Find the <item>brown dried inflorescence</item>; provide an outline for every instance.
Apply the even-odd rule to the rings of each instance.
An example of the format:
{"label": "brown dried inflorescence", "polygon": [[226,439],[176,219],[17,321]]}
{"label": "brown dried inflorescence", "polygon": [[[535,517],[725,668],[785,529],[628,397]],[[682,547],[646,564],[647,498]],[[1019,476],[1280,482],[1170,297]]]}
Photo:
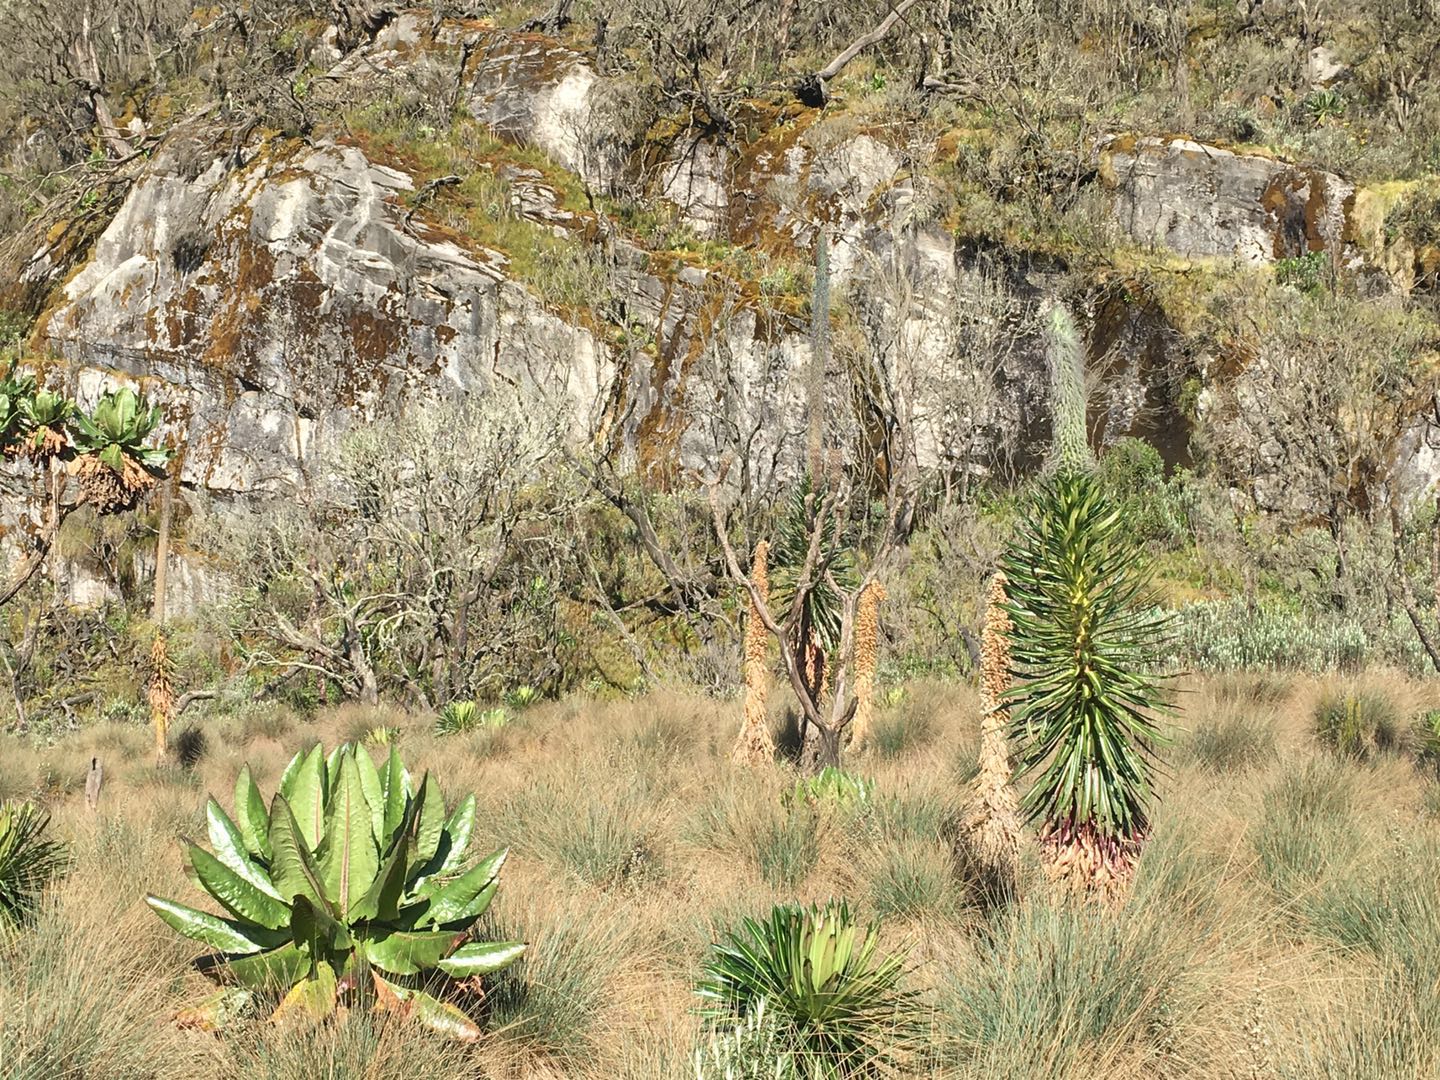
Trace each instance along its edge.
{"label": "brown dried inflorescence", "polygon": [[966,825],[977,854],[994,869],[1012,878],[1018,863],[1020,828],[1019,801],[1012,782],[1013,770],[1008,739],[1009,711],[1003,702],[1010,685],[1010,652],[1008,636],[1013,626],[1004,605],[1008,603],[1005,575],[997,572],[991,584],[981,648],[980,684],[983,710],[978,774],[974,783],[975,804]]}
{"label": "brown dried inflorescence", "polygon": [[168,745],[168,731],[174,716],[175,703],[171,678],[167,639],[164,633],[156,633],[151,649],[152,671],[147,695],[151,710],[157,761],[165,757]]}
{"label": "brown dried inflorescence", "polygon": [[141,496],[155,486],[156,478],[137,462],[127,456],[122,459],[122,470],[117,472],[94,455],[88,454],[79,458],[75,464],[75,472],[84,498],[101,514],[115,513],[132,508]]}
{"label": "brown dried inflorescence", "polygon": [[[757,765],[773,759],[774,745],[768,726],[767,701],[770,675],[767,662],[768,634],[753,596],[750,602],[744,641],[744,679],[745,683],[744,720],[733,754],[733,759],[740,764]],[[768,542],[762,541],[756,546],[751,569],[751,580],[762,601],[768,601],[769,592],[768,569]]]}
{"label": "brown dried inflorescence", "polygon": [[858,600],[855,629],[855,665],[854,686],[856,706],[851,726],[850,746],[853,750],[863,747],[870,736],[874,710],[874,690],[878,661],[880,636],[879,607],[887,595],[883,585],[877,581],[866,586]]}

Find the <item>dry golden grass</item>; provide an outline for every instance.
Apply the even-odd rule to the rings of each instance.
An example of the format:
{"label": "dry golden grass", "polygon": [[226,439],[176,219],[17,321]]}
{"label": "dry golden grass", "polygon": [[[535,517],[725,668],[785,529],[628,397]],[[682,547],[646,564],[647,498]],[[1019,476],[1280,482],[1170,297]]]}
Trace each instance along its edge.
{"label": "dry golden grass", "polygon": [[[877,714],[871,748],[846,763],[876,784],[871,804],[853,810],[785,800],[796,776],[784,765],[748,770],[730,762],[741,706],[663,691],[630,703],[567,700],[528,709],[502,729],[437,739],[429,717],[347,707],[307,721],[274,713],[205,721],[208,753],[192,771],[153,764],[144,726],[100,725],[46,747],[0,738],[0,796],[39,795],[54,812],[53,830],[73,851],[70,873],[49,891],[39,922],[0,952],[0,1076],[9,1079],[179,1077],[689,1077],[699,1028],[690,987],[718,931],[779,901],[847,897],[865,915],[883,915],[886,946],[912,949],[908,985],[921,993],[929,1042],[911,1059],[910,1074],[968,1078],[1375,1077],[1439,1075],[1426,1008],[1440,1002],[1417,989],[1440,964],[1440,901],[1431,869],[1440,864],[1434,783],[1395,754],[1364,764],[1332,760],[1315,744],[1310,717],[1322,681],[1240,676],[1190,682],[1153,832],[1129,903],[1118,911],[1077,908],[1049,895],[1029,864],[1016,903],[986,911],[958,847],[979,734],[979,697],[969,688],[923,683]],[[490,989],[486,1039],[458,1049],[413,1028],[354,1014],[310,1032],[283,1032],[257,1020],[219,1036],[176,1030],[169,1017],[210,988],[188,965],[197,950],[164,927],[140,902],[146,891],[199,902],[181,869],[181,836],[204,836],[203,799],[211,791],[227,806],[236,771],[247,761],[268,794],[290,754],[306,744],[361,738],[377,725],[393,726],[412,771],[432,770],[450,799],[474,790],[479,802],[477,844],[513,848],[491,916],[496,931],[531,941],[531,954]],[[1386,673],[1366,682],[1408,712],[1433,702],[1433,690]],[[102,758],[107,775],[98,813],[86,811],[82,784],[92,754]]]}

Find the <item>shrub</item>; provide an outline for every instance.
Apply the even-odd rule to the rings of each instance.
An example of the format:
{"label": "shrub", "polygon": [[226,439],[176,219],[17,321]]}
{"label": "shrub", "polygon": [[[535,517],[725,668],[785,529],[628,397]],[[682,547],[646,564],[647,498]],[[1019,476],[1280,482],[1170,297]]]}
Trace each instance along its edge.
{"label": "shrub", "polygon": [[899,988],[904,969],[904,954],[878,955],[877,925],[857,927],[845,902],[832,902],[822,907],[775,906],[767,920],[743,919],[740,930],[729,933],[713,947],[696,990],[702,1001],[701,1014],[714,1024],[725,1024],[754,1013],[763,1000],[800,1053],[822,1065],[826,1076],[863,1076],[893,1061],[915,1035],[914,995]]}
{"label": "shrub", "polygon": [[[318,1018],[333,1013],[345,998],[367,1002],[377,1011],[410,1014],[445,1034],[467,1041],[479,1038],[479,1029],[461,1009],[432,995],[442,975],[464,981],[504,968],[525,951],[522,943],[468,941],[468,933],[493,899],[506,853],[503,849],[467,868],[465,857],[475,822],[475,798],[469,795],[448,815],[437,783],[428,774],[417,788],[393,749],[382,775],[364,749],[346,744],[324,758],[320,745],[296,755],[286,768],[268,813],[246,766],[236,781],[234,821],[212,797],[206,807],[212,851],[189,844],[188,861],[201,888],[231,916],[224,918],[151,895],[145,900],[176,931],[217,951],[196,964],[213,977],[248,992],[283,991],[274,1019],[297,1015]],[[234,992],[223,990],[189,1012],[188,1021],[213,1027],[238,1005]],[[443,988],[457,994],[458,982]]]}
{"label": "shrub", "polygon": [[1401,620],[1372,635],[1361,624],[1336,614],[1312,610],[1304,613],[1266,603],[1251,607],[1243,599],[1193,603],[1179,609],[1173,622],[1176,637],[1174,655],[1177,666],[1203,672],[1230,672],[1264,670],[1292,670],[1310,672],[1357,671],[1368,662],[1385,661],[1411,672],[1423,672],[1429,663],[1412,629]]}
{"label": "shrub", "polygon": [[1322,744],[1343,757],[1359,760],[1367,760],[1380,752],[1392,750],[1400,743],[1403,729],[1399,712],[1393,702],[1384,694],[1371,690],[1351,688],[1344,691],[1327,693],[1316,705],[1313,716],[1315,732]]}
{"label": "shrub", "polygon": [[0,934],[10,927],[28,922],[33,917],[43,888],[62,867],[65,859],[63,845],[43,836],[50,820],[47,812],[31,802],[0,802]]}
{"label": "shrub", "polygon": [[1440,710],[1427,710],[1417,718],[1413,735],[1417,762],[1420,766],[1433,774],[1440,776]]}

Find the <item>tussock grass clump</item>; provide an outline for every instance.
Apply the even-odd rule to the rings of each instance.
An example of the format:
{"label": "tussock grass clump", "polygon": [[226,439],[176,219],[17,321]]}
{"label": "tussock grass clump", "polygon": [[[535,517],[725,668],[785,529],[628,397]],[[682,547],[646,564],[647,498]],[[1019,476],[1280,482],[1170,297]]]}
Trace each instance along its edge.
{"label": "tussock grass clump", "polygon": [[578,776],[571,782],[545,782],[527,791],[518,792],[507,801],[501,816],[510,829],[510,843],[592,886],[610,889],[652,883],[663,874],[664,860],[655,811],[639,790],[592,783]]}
{"label": "tussock grass clump", "polygon": [[764,815],[745,838],[749,849],[748,853],[761,877],[766,883],[777,889],[794,890],[816,869],[820,855],[820,838],[825,815],[804,804],[786,807]]}
{"label": "tussock grass clump", "polygon": [[1276,737],[1273,721],[1268,715],[1242,709],[1225,712],[1198,723],[1191,732],[1186,747],[1191,758],[1205,770],[1217,775],[1240,772],[1263,765],[1274,759],[1277,752]]}
{"label": "tussock grass clump", "polygon": [[1050,1078],[1112,1074],[1083,1067],[1096,1061],[1127,1061],[1143,1075],[1160,1075],[1160,1064],[1177,1040],[1176,1022],[1204,991],[1197,973],[1202,947],[1200,940],[1180,930],[1162,905],[1132,903],[1121,913],[1098,905],[1054,904],[1033,896],[997,912],[977,933],[972,961],[944,978],[940,990],[938,1024],[948,1059],[968,1076]]}
{"label": "tussock grass clump", "polygon": [[874,850],[861,859],[859,868],[868,880],[869,909],[879,918],[915,919],[952,916],[964,906],[965,897],[960,885],[953,847],[942,842],[907,839]]}
{"label": "tussock grass clump", "polygon": [[504,933],[531,943],[524,957],[488,983],[489,1028],[495,1039],[526,1056],[547,1059],[557,1066],[578,1066],[590,1061],[607,1031],[606,1015],[616,1000],[616,981],[623,960],[634,951],[633,925],[622,914],[586,907],[572,909],[537,907],[524,912],[517,925],[505,927]]}
{"label": "tussock grass clump", "polygon": [[1314,730],[1321,744],[1341,756],[1362,761],[1398,748],[1403,739],[1405,727],[1400,710],[1388,695],[1374,687],[1351,687],[1324,694],[1316,704],[1313,715]]}
{"label": "tussock grass clump", "polygon": [[432,1077],[473,1075],[467,1071],[466,1055],[456,1045],[431,1037],[400,1018],[377,1017],[356,1011],[325,1025],[310,1027],[277,1027],[259,1022],[236,1025],[223,1036],[223,1049],[238,1075],[249,1080],[302,1080],[309,1077],[342,1080],[376,1077]]}
{"label": "tussock grass clump", "polygon": [[1258,873],[1282,900],[1289,901],[1316,889],[1318,882],[1331,866],[1351,858],[1362,842],[1355,814],[1354,774],[1339,763],[1317,757],[1286,773],[1264,793],[1260,818],[1252,829],[1252,844],[1258,858]]}

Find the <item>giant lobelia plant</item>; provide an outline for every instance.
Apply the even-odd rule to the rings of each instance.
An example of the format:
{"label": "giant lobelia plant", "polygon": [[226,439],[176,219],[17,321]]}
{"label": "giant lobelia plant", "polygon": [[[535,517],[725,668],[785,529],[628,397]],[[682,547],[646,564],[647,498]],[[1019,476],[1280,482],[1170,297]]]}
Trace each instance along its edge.
{"label": "giant lobelia plant", "polygon": [[212,851],[190,844],[187,858],[197,883],[226,913],[223,917],[150,895],[145,900],[173,929],[215,950],[196,964],[228,987],[181,1016],[185,1021],[210,1028],[266,991],[281,998],[272,1016],[322,1018],[342,1003],[364,1002],[379,1011],[408,1013],[427,1025],[464,1041],[479,1038],[479,1027],[458,1005],[441,999],[478,985],[471,980],[508,966],[525,951],[523,943],[474,941],[474,927],[493,899],[506,852],[503,848],[470,866],[466,857],[475,822],[476,799],[470,794],[448,815],[437,783],[428,775],[416,787],[394,748],[380,771],[363,748],[346,744],[325,757],[320,746],[296,755],[286,768],[268,811],[246,765],[237,779],[233,821],[212,797],[206,807]]}
{"label": "giant lobelia plant", "polygon": [[1020,775],[1033,778],[1021,804],[1028,821],[1036,824],[1052,877],[1084,892],[1114,897],[1124,889],[1148,832],[1159,718],[1168,706],[1164,683],[1155,673],[1169,633],[1151,598],[1142,544],[1097,479],[1086,439],[1083,363],[1078,336],[1066,312],[1053,308],[1049,328],[1055,400],[1055,452],[1002,563],[1009,591],[1010,645],[1015,684],[1007,693]]}
{"label": "giant lobelia plant", "polygon": [[146,445],[146,441],[160,424],[162,418],[159,406],[148,406],[142,397],[128,387],[103,394],[91,415],[75,412],[73,440],[78,456],[75,466],[84,495],[102,514],[132,507],[136,499],[155,486],[157,474],[162,473],[173,452],[166,448]]}

